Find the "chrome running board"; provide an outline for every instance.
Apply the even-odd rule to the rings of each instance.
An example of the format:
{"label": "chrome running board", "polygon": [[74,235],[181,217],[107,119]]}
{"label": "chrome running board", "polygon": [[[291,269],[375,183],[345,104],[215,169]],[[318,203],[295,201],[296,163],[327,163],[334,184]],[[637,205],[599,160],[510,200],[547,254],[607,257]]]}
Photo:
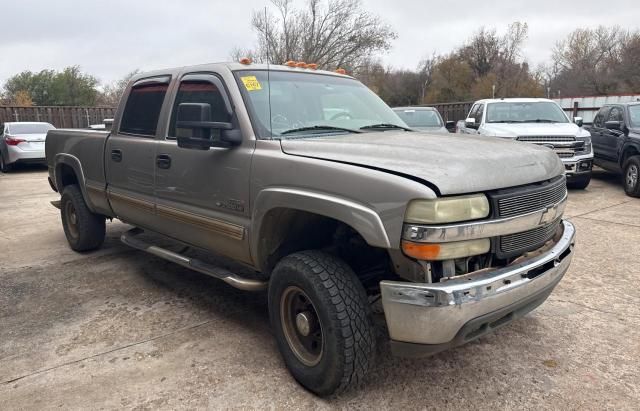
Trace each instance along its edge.
{"label": "chrome running board", "polygon": [[188,257],[183,255],[148,243],[136,237],[144,232],[141,228],[134,228],[121,235],[120,241],[129,246],[149,253],[158,257],[162,258],[198,272],[217,278],[238,289],[249,291],[259,291],[267,288],[267,282],[241,277],[223,268],[217,267],[194,258]]}

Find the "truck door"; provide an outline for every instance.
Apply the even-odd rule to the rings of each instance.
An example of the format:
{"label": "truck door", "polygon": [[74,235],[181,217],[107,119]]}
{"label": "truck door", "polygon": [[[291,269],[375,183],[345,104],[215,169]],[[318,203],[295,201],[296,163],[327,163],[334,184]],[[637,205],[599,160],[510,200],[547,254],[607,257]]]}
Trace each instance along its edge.
{"label": "truck door", "polygon": [[604,126],[610,107],[604,105],[598,112],[594,118],[592,126],[589,131],[590,131],[592,139],[592,143],[594,152],[594,156],[597,158],[604,159],[604,139],[603,132],[605,128]]}
{"label": "truck door", "polygon": [[[622,145],[622,141],[624,137],[623,126],[624,128],[624,109],[620,106],[612,106],[606,119],[605,126],[603,130],[602,148],[605,159],[613,162],[617,162],[618,156],[618,147]],[[619,124],[619,128],[610,128],[607,126],[607,122],[615,122]]]}
{"label": "truck door", "polygon": [[[192,245],[217,252],[242,261],[250,262],[247,230],[250,225],[249,191],[250,185],[250,164],[256,141],[245,138],[240,145],[230,148],[211,148],[207,150],[188,149],[178,147],[176,137],[191,130],[176,128],[177,107],[183,103],[204,103],[210,105],[212,122],[230,122],[239,128],[235,115],[228,115],[231,106],[225,83],[222,78],[212,73],[191,73],[181,77],[171,108],[170,121],[166,136],[157,141],[155,150],[156,168],[155,193],[157,205],[156,211],[162,227],[162,233]],[[211,130],[213,140],[219,137],[220,130]]]}
{"label": "truck door", "polygon": [[118,124],[114,124],[113,130],[107,141],[104,152],[108,197],[112,208],[118,217],[127,222],[146,228],[154,228],[154,209],[155,139],[159,120],[170,81],[170,76],[141,79],[132,86]]}

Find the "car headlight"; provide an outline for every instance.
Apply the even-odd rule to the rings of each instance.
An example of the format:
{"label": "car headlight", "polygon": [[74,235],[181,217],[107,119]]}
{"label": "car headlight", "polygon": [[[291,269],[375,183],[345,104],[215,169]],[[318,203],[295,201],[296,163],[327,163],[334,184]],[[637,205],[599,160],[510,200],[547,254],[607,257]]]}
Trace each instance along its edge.
{"label": "car headlight", "polygon": [[584,151],[589,152],[591,152],[592,146],[592,141],[590,136],[586,136],[588,137],[578,137],[578,140],[584,142]]}
{"label": "car headlight", "polygon": [[482,194],[470,195],[440,198],[429,200],[414,200],[410,202],[407,208],[405,219],[406,223],[429,224],[436,224],[480,219],[488,216],[490,212],[490,208],[488,200],[486,196]]}

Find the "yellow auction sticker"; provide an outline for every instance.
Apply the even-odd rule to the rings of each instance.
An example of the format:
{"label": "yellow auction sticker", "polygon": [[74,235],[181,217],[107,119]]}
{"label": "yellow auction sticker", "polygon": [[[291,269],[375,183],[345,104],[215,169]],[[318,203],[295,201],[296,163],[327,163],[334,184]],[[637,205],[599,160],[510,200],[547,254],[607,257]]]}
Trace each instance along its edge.
{"label": "yellow auction sticker", "polygon": [[246,89],[249,91],[261,90],[262,88],[260,83],[255,76],[244,76],[246,77],[241,77],[241,79]]}

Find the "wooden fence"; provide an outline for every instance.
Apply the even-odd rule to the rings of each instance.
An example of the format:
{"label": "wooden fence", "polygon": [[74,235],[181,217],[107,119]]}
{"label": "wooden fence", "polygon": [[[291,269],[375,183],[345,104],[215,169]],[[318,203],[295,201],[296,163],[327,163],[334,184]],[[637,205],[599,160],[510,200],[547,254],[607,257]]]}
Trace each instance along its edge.
{"label": "wooden fence", "polygon": [[60,106],[37,106],[29,107],[7,106],[0,106],[0,127],[6,122],[22,121],[47,122],[52,124],[58,128],[86,128],[90,125],[103,123],[103,120],[107,118],[113,118],[115,114],[115,108],[107,107],[82,107]]}
{"label": "wooden fence", "polygon": [[445,121],[453,121],[464,120],[469,112],[474,102],[472,101],[468,101],[464,102],[442,103],[427,104],[423,106],[435,107],[439,112]]}

